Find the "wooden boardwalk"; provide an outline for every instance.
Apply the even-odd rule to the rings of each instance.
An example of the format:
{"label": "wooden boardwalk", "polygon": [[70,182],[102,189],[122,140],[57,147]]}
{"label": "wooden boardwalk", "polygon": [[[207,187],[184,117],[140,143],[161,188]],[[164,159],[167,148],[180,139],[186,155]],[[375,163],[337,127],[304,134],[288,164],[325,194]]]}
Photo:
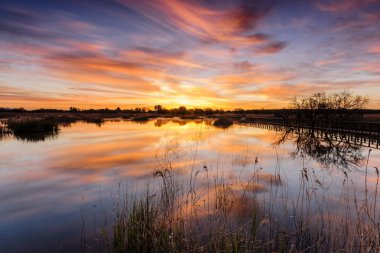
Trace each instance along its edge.
{"label": "wooden boardwalk", "polygon": [[323,121],[316,123],[312,126],[307,122],[295,122],[287,125],[282,119],[273,118],[267,119],[259,118],[257,119],[251,119],[241,122],[245,125],[249,125],[264,129],[280,132],[290,131],[296,134],[300,134],[313,131],[315,136],[322,139],[329,139],[335,141],[342,141],[351,144],[370,148],[379,149],[380,147],[380,123],[368,122],[343,121],[333,122],[323,122]]}

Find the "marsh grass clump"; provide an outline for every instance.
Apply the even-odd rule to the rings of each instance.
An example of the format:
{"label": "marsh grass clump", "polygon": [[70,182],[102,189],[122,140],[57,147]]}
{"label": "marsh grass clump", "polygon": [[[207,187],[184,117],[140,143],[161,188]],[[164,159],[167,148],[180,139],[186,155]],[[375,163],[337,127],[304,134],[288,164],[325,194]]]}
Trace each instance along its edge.
{"label": "marsh grass clump", "polygon": [[112,238],[109,240],[106,234],[104,237],[108,252],[120,253],[125,252],[182,252],[185,248],[184,221],[174,209],[176,200],[177,202],[175,187],[173,179],[169,171],[155,171],[154,176],[162,179],[162,186],[158,192],[152,193],[148,189],[142,198],[124,198],[120,197],[116,199],[115,208],[116,219],[112,229]]}
{"label": "marsh grass clump", "polygon": [[148,116],[137,116],[130,119],[133,121],[136,122],[146,122],[151,118]]}
{"label": "marsh grass clump", "polygon": [[53,138],[57,136],[60,131],[60,127],[67,127],[76,122],[81,121],[87,123],[91,123],[100,126],[105,122],[104,118],[91,115],[58,114],[54,115],[47,115],[43,117],[34,116],[34,115],[26,117],[14,117],[7,120],[5,122],[2,126],[0,123],[0,136],[3,137],[7,135],[12,135],[21,140],[30,141],[34,142],[37,141],[43,141],[49,138]]}
{"label": "marsh grass clump", "polygon": [[127,214],[122,212],[118,214],[117,224],[115,223],[113,231],[114,237],[111,252],[179,252],[181,248],[181,240],[185,238],[180,233],[184,229],[179,227],[182,223],[178,222],[174,222],[170,221],[170,217],[165,216],[161,204],[156,202],[158,199],[153,196],[151,196],[147,193],[145,197],[139,200],[136,200]]}
{"label": "marsh grass clump", "polygon": [[50,122],[54,122],[61,125],[65,126],[69,126],[69,125],[78,121],[78,117],[73,115],[69,115],[70,114],[66,115],[51,115],[40,118],[37,119],[44,120]]}
{"label": "marsh grass clump", "polygon": [[141,198],[132,200],[132,206],[117,204],[116,213],[116,221],[113,226],[113,230],[112,241],[107,243],[109,252],[159,252],[157,253],[171,252],[244,252],[242,248],[247,246],[247,239],[242,229],[233,230],[225,219],[231,203],[226,201],[229,196],[222,196],[225,189],[221,188],[218,194],[218,200],[216,200],[216,210],[211,216],[204,217],[201,210],[202,208],[198,209],[199,201],[196,196],[187,196],[187,201],[178,195],[173,187],[170,173],[164,172],[165,173],[157,172],[156,176],[162,178],[162,188],[159,189],[160,193],[149,194],[149,191]]}
{"label": "marsh grass clump", "polygon": [[25,117],[21,118],[14,118],[10,119],[6,122],[6,126],[8,130],[12,132],[15,137],[22,140],[31,141],[42,141],[48,138],[54,137],[58,135],[60,129],[58,123],[53,120],[46,119],[42,119],[30,117]]}
{"label": "marsh grass clump", "polygon": [[7,136],[11,134],[10,130],[1,122],[0,123],[0,140]]}
{"label": "marsh grass clump", "polygon": [[233,125],[233,121],[231,119],[224,117],[220,117],[222,118],[219,118],[215,121],[214,121],[213,125],[220,128],[227,128]]}
{"label": "marsh grass clump", "polygon": [[197,115],[183,115],[179,118],[184,119],[192,120],[199,119],[201,118]]}
{"label": "marsh grass clump", "polygon": [[[253,170],[249,173],[251,177],[235,178],[228,177],[219,169],[213,170],[205,165],[202,169],[192,165],[188,178],[180,177],[170,162],[153,173],[157,186],[152,190],[148,190],[141,196],[118,196],[115,209],[116,217],[110,232],[105,238],[108,252],[247,252],[379,252],[380,218],[376,211],[377,204],[379,173],[377,167],[374,175],[377,181],[375,189],[368,189],[367,174],[365,180],[364,199],[357,197],[363,195],[353,181],[349,182],[347,177],[343,179],[340,197],[334,202],[335,207],[329,206],[326,183],[318,177],[313,169],[301,168],[299,176],[300,184],[296,198],[290,198],[286,189],[288,183],[279,166],[273,174],[263,172],[262,167],[255,161]],[[367,163],[366,173],[370,173]]]}
{"label": "marsh grass clump", "polygon": [[122,116],[122,119],[131,119],[132,117],[132,115],[128,114],[126,114]]}
{"label": "marsh grass clump", "polygon": [[96,126],[101,126],[105,122],[103,118],[97,117],[99,118],[85,118],[81,121],[83,121],[87,123],[92,123],[98,125]]}

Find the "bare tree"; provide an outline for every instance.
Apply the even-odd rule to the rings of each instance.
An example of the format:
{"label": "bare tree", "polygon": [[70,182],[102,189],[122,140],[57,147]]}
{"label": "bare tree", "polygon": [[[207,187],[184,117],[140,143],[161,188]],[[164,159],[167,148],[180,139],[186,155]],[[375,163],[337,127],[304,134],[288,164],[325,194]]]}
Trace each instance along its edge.
{"label": "bare tree", "polygon": [[344,91],[339,93],[332,93],[320,92],[304,98],[294,97],[291,102],[290,107],[296,111],[296,116],[298,121],[307,121],[312,127],[316,121],[325,121],[346,120],[361,117],[359,110],[365,108],[369,101],[367,97],[356,95],[354,95],[347,91]]}
{"label": "bare tree", "polygon": [[163,110],[163,106],[161,105],[155,105],[154,107],[155,111],[159,112]]}
{"label": "bare tree", "polygon": [[363,96],[354,95],[347,91],[345,91],[338,93],[328,93],[324,92],[316,93],[309,97],[303,98],[294,97],[291,102],[291,109],[316,110],[348,110],[363,109],[368,103],[368,98]]}

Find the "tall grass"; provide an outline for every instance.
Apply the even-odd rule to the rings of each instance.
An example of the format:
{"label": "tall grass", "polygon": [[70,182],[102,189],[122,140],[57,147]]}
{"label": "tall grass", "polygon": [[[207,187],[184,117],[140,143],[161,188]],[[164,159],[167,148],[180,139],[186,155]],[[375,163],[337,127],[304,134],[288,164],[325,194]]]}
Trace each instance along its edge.
{"label": "tall grass", "polygon": [[3,122],[0,122],[0,140],[1,140],[7,136],[11,134],[9,130]]}
{"label": "tall grass", "polygon": [[190,175],[184,178],[180,176],[170,163],[153,173],[159,184],[158,189],[147,190],[142,197],[122,195],[117,199],[115,209],[116,217],[111,233],[104,237],[107,252],[379,252],[380,220],[377,210],[377,202],[379,175],[379,169],[366,167],[366,174],[371,169],[375,170],[376,180],[374,189],[367,186],[368,174],[365,175],[364,189],[361,193],[359,187],[346,176],[342,181],[340,197],[333,202],[329,201],[328,186],[317,175],[313,169],[301,168],[299,175],[300,184],[296,198],[290,198],[288,190],[288,182],[279,160],[274,174],[265,174],[257,160],[249,177],[230,177],[218,166],[214,168],[205,165],[199,168],[193,165]]}
{"label": "tall grass", "polygon": [[6,121],[4,125],[0,125],[0,137],[7,135],[12,134],[18,139],[29,141],[43,141],[47,139],[56,137],[60,131],[60,127],[67,127],[74,123],[79,121],[96,124],[99,127],[105,122],[104,119],[95,115],[75,115],[65,114],[59,115],[49,115],[41,117],[32,116],[17,117],[11,118]]}
{"label": "tall grass", "polygon": [[31,117],[25,117],[21,118],[12,118],[7,121],[7,129],[11,131],[16,138],[29,141],[36,141],[45,140],[46,138],[50,138],[58,135],[59,131],[58,123],[54,121],[50,120],[43,120]]}

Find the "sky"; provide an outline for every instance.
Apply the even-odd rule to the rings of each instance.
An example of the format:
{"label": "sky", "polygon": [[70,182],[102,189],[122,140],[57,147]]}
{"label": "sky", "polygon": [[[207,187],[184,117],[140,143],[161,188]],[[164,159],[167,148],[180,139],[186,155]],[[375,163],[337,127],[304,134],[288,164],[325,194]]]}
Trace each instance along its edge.
{"label": "sky", "polygon": [[168,108],[183,106],[190,107],[235,109],[287,108],[293,96],[308,96],[316,92],[339,92],[344,90],[370,98],[369,108],[380,108],[380,0],[239,0],[233,1],[187,0],[0,0],[0,107],[23,107],[28,109],[47,108],[57,108],[66,109],[72,106],[83,108],[116,108],[153,107],[156,103]]}

